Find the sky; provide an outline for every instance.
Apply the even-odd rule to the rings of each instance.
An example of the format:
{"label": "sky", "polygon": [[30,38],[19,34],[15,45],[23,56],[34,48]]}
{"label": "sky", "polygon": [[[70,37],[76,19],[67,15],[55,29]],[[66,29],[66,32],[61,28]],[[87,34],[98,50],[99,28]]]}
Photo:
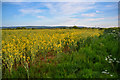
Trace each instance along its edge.
{"label": "sky", "polygon": [[85,26],[106,27],[111,27],[118,26],[118,2],[3,2],[2,5],[2,26],[49,26],[47,25],[54,26],[58,25],[67,26],[71,26],[75,25],[80,26]]}
{"label": "sky", "polygon": [[119,0],[2,0],[2,2],[94,2],[92,1],[97,2],[119,2]]}

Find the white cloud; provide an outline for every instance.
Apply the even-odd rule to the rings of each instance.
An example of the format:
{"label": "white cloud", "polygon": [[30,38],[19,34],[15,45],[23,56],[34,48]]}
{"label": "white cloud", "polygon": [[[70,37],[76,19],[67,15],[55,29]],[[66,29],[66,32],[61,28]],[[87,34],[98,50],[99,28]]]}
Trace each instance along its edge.
{"label": "white cloud", "polygon": [[104,18],[89,18],[91,19],[86,19],[84,20],[91,21],[95,21],[104,20]]}
{"label": "white cloud", "polygon": [[18,10],[24,14],[34,14],[43,12],[43,10],[39,9],[20,9],[21,10]]}
{"label": "white cloud", "polygon": [[96,13],[99,13],[101,11],[96,10]]}
{"label": "white cloud", "polygon": [[46,18],[43,16],[37,16],[37,18]]}
{"label": "white cloud", "polygon": [[96,13],[89,13],[87,14],[81,14],[81,16],[88,17],[92,17],[96,16]]}
{"label": "white cloud", "polygon": [[[66,2],[62,3],[58,3],[54,4],[48,3],[44,5],[48,8],[49,8],[49,9],[51,13],[57,15],[55,14],[64,15],[71,15],[76,13],[83,12],[90,9],[93,9],[94,8],[93,4],[95,3],[84,3],[70,2]],[[92,5],[92,6],[91,7],[91,5]]]}
{"label": "white cloud", "polygon": [[46,6],[48,8],[49,8],[51,14],[58,12],[57,11],[57,9],[60,9],[58,7],[49,3],[43,5]]}
{"label": "white cloud", "polygon": [[107,5],[104,7],[113,7],[113,5]]}
{"label": "white cloud", "polygon": [[118,16],[114,16],[110,17],[106,17],[106,19],[111,20],[118,20]]}
{"label": "white cloud", "polygon": [[108,9],[118,8],[118,3],[115,4],[107,5],[104,7]]}
{"label": "white cloud", "polygon": [[[21,7],[21,9],[19,11],[24,14],[29,14],[39,19],[33,21],[36,21],[32,24],[44,25],[75,25],[73,24],[80,25],[103,25],[101,24],[105,25],[107,24],[109,25],[116,24],[114,20],[113,22],[113,19],[116,20],[116,17],[109,17],[108,19],[108,17],[101,14],[103,10],[99,10],[99,8],[96,8],[95,2],[91,3],[86,2],[88,3],[81,2],[83,3],[73,2],[62,2],[58,3],[38,3],[32,7],[32,10],[30,6],[30,9],[28,5],[24,5],[28,7]],[[96,10],[95,9],[97,10],[93,12],[89,10],[94,10],[92,9]],[[81,16],[85,16],[85,18],[80,18]],[[48,16],[43,16],[43,15],[45,11],[45,15],[46,15]],[[97,18],[90,18],[92,17],[99,17]],[[92,13],[86,13],[90,11]],[[21,3],[16,4],[18,5]],[[41,13],[43,14],[38,14]],[[31,5],[30,3],[29,5]],[[42,6],[42,10],[41,8]],[[33,23],[29,23],[31,24]],[[101,6],[100,7],[101,9]],[[77,17],[78,16],[80,17]]]}
{"label": "white cloud", "polygon": [[2,0],[2,2],[24,2],[26,0]]}
{"label": "white cloud", "polygon": [[78,13],[86,11],[94,8],[94,6],[90,6],[94,4],[95,3],[79,3],[73,2],[75,3],[67,3],[63,5],[62,5],[60,9],[61,9],[61,13],[69,15]]}
{"label": "white cloud", "polygon": [[66,18],[63,23],[60,24],[69,25],[73,25],[78,23],[79,19],[73,18]]}

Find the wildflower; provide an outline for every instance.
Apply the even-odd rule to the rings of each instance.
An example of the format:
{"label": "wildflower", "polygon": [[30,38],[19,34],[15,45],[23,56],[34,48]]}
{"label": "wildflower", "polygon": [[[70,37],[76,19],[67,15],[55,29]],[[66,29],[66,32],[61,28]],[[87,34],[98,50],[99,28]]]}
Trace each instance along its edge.
{"label": "wildflower", "polygon": [[110,63],[111,63],[111,61],[107,62]]}
{"label": "wildflower", "polygon": [[107,58],[104,59],[107,60]]}
{"label": "wildflower", "polygon": [[25,58],[25,56],[22,57]]}
{"label": "wildflower", "polygon": [[30,59],[30,57],[26,57],[29,59]]}
{"label": "wildflower", "polygon": [[102,73],[107,73],[104,71],[102,71]]}
{"label": "wildflower", "polygon": [[111,57],[113,55],[108,55]]}
{"label": "wildflower", "polygon": [[17,53],[13,54],[16,55],[17,55]]}
{"label": "wildflower", "polygon": [[111,61],[112,61],[112,59],[108,59]]}
{"label": "wildflower", "polygon": [[11,67],[13,64],[14,63],[11,63]]}
{"label": "wildflower", "polygon": [[22,58],[22,55],[19,56]]}
{"label": "wildflower", "polygon": [[9,57],[11,58],[13,56],[10,55]]}
{"label": "wildflower", "polygon": [[116,58],[113,59],[116,60]]}
{"label": "wildflower", "polygon": [[120,63],[120,61],[115,61],[118,63]]}

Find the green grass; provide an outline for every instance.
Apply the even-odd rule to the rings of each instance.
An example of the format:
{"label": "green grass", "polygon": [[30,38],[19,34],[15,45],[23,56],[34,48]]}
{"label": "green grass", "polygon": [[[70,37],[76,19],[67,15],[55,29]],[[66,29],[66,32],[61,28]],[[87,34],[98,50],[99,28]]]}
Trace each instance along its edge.
{"label": "green grass", "polygon": [[[29,73],[29,77],[32,78],[120,78],[120,61],[119,44],[119,29],[106,29],[104,32],[104,34],[97,37],[96,36],[93,38],[89,37],[83,42],[84,41],[80,39],[77,43],[77,45],[76,50],[63,53],[57,53],[56,57],[53,60],[49,59],[48,58],[46,62],[42,61],[35,62],[37,63],[35,64],[30,64]],[[27,78],[27,72],[26,72],[24,67],[23,66],[19,66],[16,71],[14,68],[12,71],[12,73],[9,73],[9,70],[5,69],[5,71],[3,71],[3,78]],[[105,60],[107,56],[112,57],[110,58],[114,60],[110,63],[109,64],[110,60]]]}

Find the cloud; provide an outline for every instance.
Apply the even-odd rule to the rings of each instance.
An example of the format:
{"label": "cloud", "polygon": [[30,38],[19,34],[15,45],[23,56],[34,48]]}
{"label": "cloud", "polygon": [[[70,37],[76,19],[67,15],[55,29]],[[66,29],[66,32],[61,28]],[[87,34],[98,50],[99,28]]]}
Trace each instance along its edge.
{"label": "cloud", "polygon": [[[80,25],[107,25],[107,24],[109,25],[116,24],[115,21],[116,21],[116,17],[114,17],[115,14],[110,15],[109,12],[108,11],[111,10],[112,9],[108,7],[105,7],[106,5],[105,3],[105,5],[101,3],[102,4],[87,2],[39,2],[41,3],[37,2],[39,3],[28,3],[30,4],[25,3],[21,4],[23,3],[14,3],[12,4],[17,6],[20,5],[22,6],[19,6],[18,10],[20,13],[21,14],[17,15],[18,20],[19,18],[23,18],[25,15],[26,16],[25,18],[29,18],[29,20],[31,19],[33,23],[30,23],[30,24],[41,25],[75,25],[73,24]],[[25,24],[26,23],[28,24],[27,22],[24,21],[25,23],[21,23],[21,24]],[[23,15],[23,16],[23,17],[19,16],[19,15]],[[106,8],[105,9],[103,8],[101,7],[104,7]],[[114,11],[116,12],[115,9]],[[108,12],[108,13],[107,13],[105,12]],[[106,10],[107,10],[109,10],[107,11]]]}
{"label": "cloud", "polygon": [[25,0],[2,0],[2,2],[23,2],[27,0]]}
{"label": "cloud", "polygon": [[83,19],[86,21],[99,21],[103,20],[108,21],[112,21],[116,20],[117,22],[118,18],[117,16],[112,16],[114,17],[106,17],[102,18],[104,17],[100,18],[93,18]]}
{"label": "cloud", "polygon": [[110,8],[114,6],[115,5],[107,5],[104,7],[106,7]]}
{"label": "cloud", "polygon": [[96,13],[99,13],[101,11],[96,10]]}
{"label": "cloud", "polygon": [[39,9],[20,9],[21,10],[18,10],[24,14],[34,14],[43,12],[43,10]]}
{"label": "cloud", "polygon": [[110,17],[106,17],[106,19],[111,20],[118,20],[118,16],[114,16]]}
{"label": "cloud", "polygon": [[[54,4],[48,3],[44,5],[49,9],[51,13],[57,15],[55,14],[64,15],[70,15],[75,14],[81,12],[83,12],[87,10],[93,9],[94,8],[93,4],[94,6],[94,3],[82,3],[78,2],[80,3],[74,2],[61,2],[63,3],[58,3]],[[91,5],[92,5],[92,6],[91,7]]]}
{"label": "cloud", "polygon": [[37,16],[37,18],[46,18],[43,16]]}
{"label": "cloud", "polygon": [[[61,9],[61,13],[68,14],[66,15],[74,14],[86,11],[94,8],[93,3],[79,3],[73,2],[75,3],[67,3],[61,6],[63,7],[59,8]],[[91,5],[92,5],[92,6],[91,7]]]}
{"label": "cloud", "polygon": [[62,21],[65,21],[60,24],[69,25],[73,25],[78,23],[79,19],[73,18],[66,18],[66,19]]}
{"label": "cloud", "polygon": [[88,19],[84,19],[87,21],[97,21],[104,20],[104,18],[92,18]]}
{"label": "cloud", "polygon": [[57,6],[49,3],[47,3],[43,5],[46,6],[49,10],[51,14],[53,14],[57,12],[57,9],[59,9]]}
{"label": "cloud", "polygon": [[118,8],[119,3],[118,5],[117,1],[115,4],[107,5],[104,7],[108,9]]}
{"label": "cloud", "polygon": [[92,17],[96,16],[96,13],[89,13],[87,14],[81,14],[81,16],[88,17]]}
{"label": "cloud", "polygon": [[[40,19],[39,24],[48,25],[69,25],[80,24],[84,24],[84,25],[89,23],[90,25],[92,20],[92,22],[98,21],[95,23],[97,24],[97,22],[101,22],[101,21],[104,22],[102,21],[107,20],[106,17],[102,17],[101,15],[101,18],[99,15],[100,11],[98,10],[94,11],[96,12],[90,13],[86,13],[87,11],[92,10],[96,8],[95,3],[85,3],[69,2],[54,3],[56,2],[52,3],[42,3],[38,4],[41,5],[46,8],[47,8],[47,10],[49,17],[47,16],[45,17],[41,15],[39,16],[34,15],[38,18],[43,20],[41,20]],[[76,17],[77,15],[75,14],[77,14],[85,17],[87,18],[80,18]],[[100,17],[96,18],[90,18],[90,17],[97,17],[98,16]],[[40,6],[36,7],[36,8],[40,8],[38,7]],[[33,12],[35,11],[31,11],[31,13]],[[51,18],[52,16],[52,20]],[[86,17],[89,17],[89,18],[88,18]]]}

